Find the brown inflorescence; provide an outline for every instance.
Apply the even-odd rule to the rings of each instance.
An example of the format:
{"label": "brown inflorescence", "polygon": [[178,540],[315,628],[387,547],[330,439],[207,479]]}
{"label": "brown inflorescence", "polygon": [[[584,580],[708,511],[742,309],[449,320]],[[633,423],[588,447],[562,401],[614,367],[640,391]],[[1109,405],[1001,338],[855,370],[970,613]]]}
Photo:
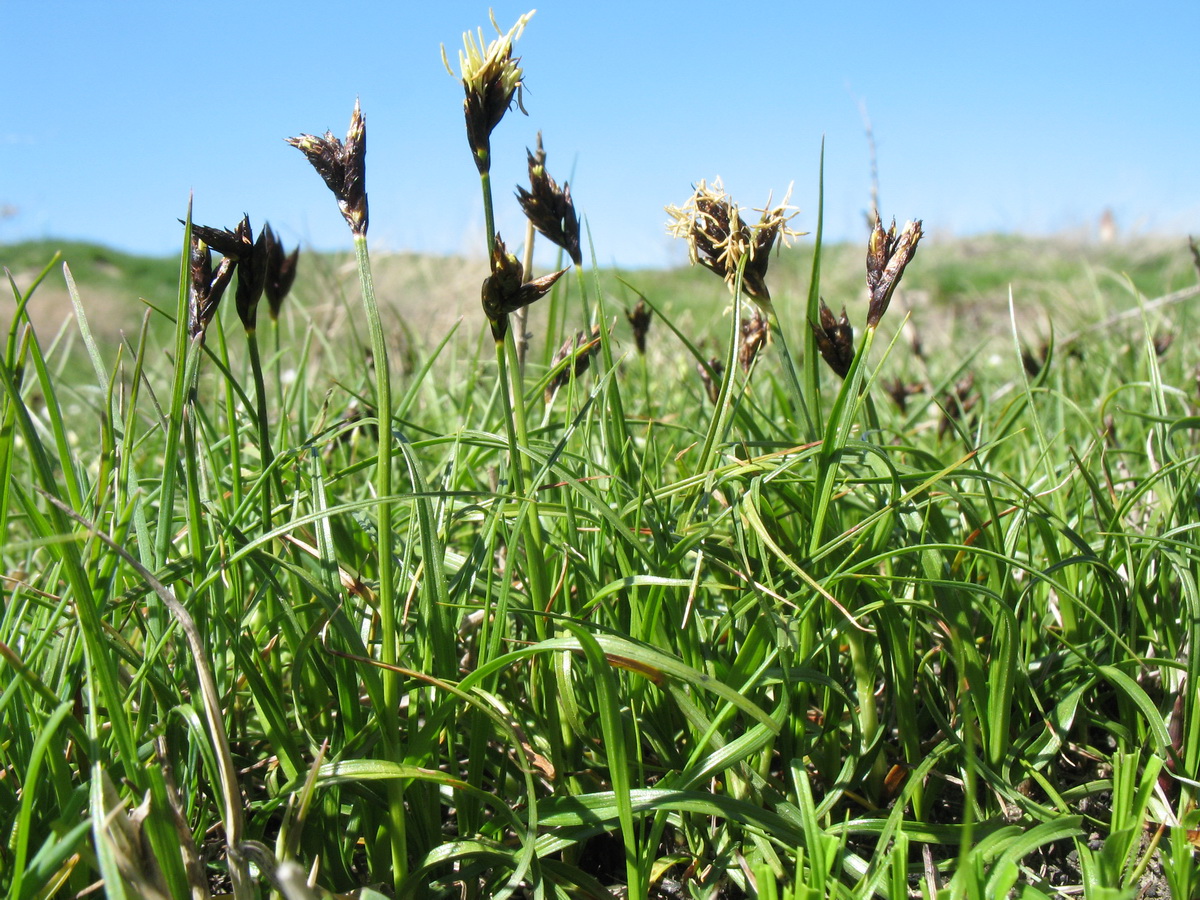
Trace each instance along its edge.
{"label": "brown inflorescence", "polygon": [[740,327],[742,340],[739,351],[739,362],[744,371],[748,373],[754,361],[768,340],[770,332],[768,321],[756,307],[749,318],[742,318]]}
{"label": "brown inflorescence", "polygon": [[298,265],[299,251],[298,247],[289,254],[285,253],[283,246],[278,237],[268,224],[264,224],[263,233],[266,243],[266,268],[265,291],[270,316],[273,321],[278,319],[281,307],[295,280]]}
{"label": "brown inflorescence", "polygon": [[554,244],[566,251],[575,265],[579,267],[582,263],[580,244],[580,223],[570,193],[569,182],[564,182],[560,188],[546,170],[545,165],[546,156],[539,131],[536,153],[527,150],[530,190],[517,186],[516,195],[526,216],[536,229]]}
{"label": "brown inflorescence", "polygon": [[636,347],[639,353],[644,355],[646,351],[646,338],[649,330],[651,319],[651,314],[644,299],[638,301],[633,310],[626,310],[626,317],[632,329]]}
{"label": "brown inflorescence", "polygon": [[769,309],[771,300],[765,280],[771,251],[777,239],[782,243],[799,234],[787,227],[787,223],[795,214],[785,198],[782,204],[771,206],[770,201],[762,211],[759,223],[752,228],[745,223],[737,206],[724,191],[718,178],[711,188],[702,180],[682,207],[668,206],[666,210],[672,221],[667,225],[671,233],[687,241],[690,259],[721,276],[733,290],[736,283],[738,268],[742,265],[742,287],[747,295],[765,309]]}
{"label": "brown inflorescence", "polygon": [[232,278],[236,265],[232,257],[224,256],[214,274],[210,246],[193,231],[190,257],[191,281],[189,295],[189,317],[188,328],[190,337],[202,339],[219,306],[220,301]]}
{"label": "brown inflorescence", "polygon": [[825,361],[838,376],[844,379],[849,372],[854,356],[853,331],[844,306],[840,318],[836,318],[822,298],[819,305],[819,322],[810,322],[810,327],[816,339],[817,347]]}
{"label": "brown inflorescence", "polygon": [[239,317],[247,331],[254,332],[256,325],[257,307],[263,293],[267,276],[267,243],[265,229],[255,241],[248,216],[244,216],[233,231],[192,224],[192,236],[223,255],[222,267],[230,260],[230,276],[235,265],[238,273],[238,284],[234,295]]}
{"label": "brown inflorescence", "polygon": [[866,323],[868,328],[875,328],[885,313],[906,266],[912,260],[919,242],[923,235],[921,220],[907,222],[901,233],[897,235],[894,219],[889,230],[885,232],[880,218],[876,217],[875,225],[869,240],[866,261],[866,278],[870,299]]}
{"label": "brown inflorescence", "polygon": [[969,372],[961,378],[954,385],[942,398],[943,415],[939,423],[938,433],[939,438],[954,428],[955,423],[964,420],[977,404],[979,400],[978,394],[974,392],[975,377],[973,373]]}
{"label": "brown inflorescence", "polygon": [[496,233],[491,260],[491,273],[484,281],[482,287],[482,304],[489,321],[494,339],[498,342],[504,339],[508,329],[508,315],[531,304],[545,295],[567,269],[560,270],[528,282],[524,281],[524,268],[515,255],[509,253],[500,236]]}
{"label": "brown inflorescence", "polygon": [[357,98],[344,144],[329,131],[320,137],[308,134],[287,138],[287,142],[302,151],[310,163],[321,176],[337,199],[339,208],[355,236],[366,237],[369,219],[367,195],[365,189],[365,154],[366,150],[365,123]]}
{"label": "brown inflorescence", "polygon": [[554,355],[552,367],[556,367],[570,357],[572,361],[553,376],[547,385],[544,395],[545,402],[549,404],[557,390],[568,383],[571,377],[578,378],[588,370],[591,358],[600,348],[600,325],[595,324],[588,335],[581,331],[577,332],[575,336],[566,340]]}
{"label": "brown inflorescence", "polygon": [[719,398],[720,388],[719,380],[725,371],[724,364],[718,357],[712,357],[706,366],[703,362],[698,362],[696,367],[708,397],[712,403],[716,404]]}
{"label": "brown inflorescence", "polygon": [[[519,38],[533,11],[521,17],[508,33],[502,33],[493,16],[492,23],[498,34],[497,38],[485,44],[481,29],[477,36],[467,31],[463,36],[464,49],[459,52],[460,78],[465,91],[464,110],[468,140],[479,172],[483,175],[490,171],[490,135],[514,102],[522,109],[523,73],[519,66],[520,58],[512,56],[513,42]],[[442,54],[447,71],[453,74],[443,45]]]}

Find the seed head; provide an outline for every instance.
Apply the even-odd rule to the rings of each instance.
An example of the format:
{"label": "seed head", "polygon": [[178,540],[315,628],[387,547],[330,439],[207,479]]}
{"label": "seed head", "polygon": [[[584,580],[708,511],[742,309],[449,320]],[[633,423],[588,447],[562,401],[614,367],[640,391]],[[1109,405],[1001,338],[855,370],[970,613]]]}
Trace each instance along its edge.
{"label": "seed head", "polygon": [[288,143],[302,151],[336,197],[341,211],[355,236],[365,236],[368,228],[368,203],[365,188],[365,154],[366,150],[365,121],[357,98],[344,144],[328,130],[323,137],[306,134],[286,139]]}
{"label": "seed head", "polygon": [[696,367],[710,401],[715,405],[719,399],[720,389],[719,381],[724,372],[724,364],[718,357],[712,357],[706,366],[703,362],[698,362]]}
{"label": "seed head", "polygon": [[922,393],[926,388],[926,384],[919,382],[904,382],[901,378],[897,377],[882,383],[885,391],[902,413],[907,411],[907,401],[909,397]]}
{"label": "seed head", "polygon": [[810,326],[816,339],[818,349],[826,362],[837,375],[844,379],[848,373],[854,357],[853,332],[844,306],[840,318],[836,318],[822,298],[819,307],[819,323],[809,321]]}
{"label": "seed head", "polygon": [[269,224],[265,224],[263,231],[266,243],[266,271],[265,292],[272,321],[277,321],[282,303],[290,291],[296,277],[299,251],[298,247],[289,254],[285,254],[283,247],[274,231],[270,228]]}
{"label": "seed head", "polygon": [[769,323],[756,308],[750,318],[742,319],[741,324],[742,343],[739,352],[739,361],[744,371],[748,373],[756,357],[766,344],[769,337]]}
{"label": "seed head", "polygon": [[[251,333],[256,330],[257,308],[264,292],[268,271],[268,254],[265,230],[252,245],[248,258],[239,261],[238,284],[235,300],[238,313],[246,332]],[[247,229],[249,229],[248,219],[244,219]]]}
{"label": "seed head", "polygon": [[[490,135],[515,100],[522,111],[523,73],[518,64],[521,59],[512,57],[513,42],[521,36],[525,26],[537,10],[532,10],[520,18],[507,33],[501,32],[493,13],[490,20],[498,36],[486,45],[482,29],[478,29],[477,35],[467,31],[463,36],[463,50],[459,51],[460,77],[465,91],[464,110],[468,140],[480,174],[490,171]],[[442,55],[447,71],[454,76],[443,44]]]}
{"label": "seed head", "polygon": [[576,266],[583,265],[580,247],[580,223],[571,198],[569,183],[565,182],[560,188],[545,169],[545,152],[542,145],[542,135],[538,132],[537,153],[527,150],[530,190],[517,186],[516,195],[525,215],[538,231],[553,243],[566,251]]}
{"label": "seed head", "polygon": [[732,290],[736,282],[738,266],[742,258],[746,257],[742,280],[743,288],[748,296],[766,310],[770,309],[770,295],[765,280],[770,252],[777,238],[784,244],[799,233],[787,227],[787,222],[797,213],[788,204],[786,195],[783,204],[772,207],[769,199],[758,224],[751,229],[742,218],[739,208],[724,191],[719,178],[709,188],[702,179],[689,199],[682,207],[668,206],[666,210],[671,219],[667,227],[671,234],[687,241],[692,264],[699,263],[722,277]]}
{"label": "seed head", "polygon": [[515,255],[509,253],[498,233],[495,238],[491,262],[491,273],[484,281],[482,287],[482,305],[490,323],[494,339],[498,342],[504,339],[508,329],[508,315],[534,302],[544,296],[564,273],[566,268],[525,283],[523,265]]}
{"label": "seed head", "polygon": [[626,311],[626,317],[631,326],[636,346],[639,353],[644,355],[646,348],[646,338],[651,320],[651,315],[644,300],[639,300],[633,311]]}
{"label": "seed head", "polygon": [[906,266],[915,254],[918,243],[923,236],[921,220],[907,222],[901,234],[897,237],[895,220],[887,232],[883,229],[881,220],[877,215],[874,229],[869,240],[866,261],[866,279],[870,297],[867,319],[867,328],[875,328],[885,313]]}
{"label": "seed head", "polygon": [[545,402],[549,404],[557,390],[569,382],[572,375],[577,378],[586,372],[590,366],[590,359],[600,347],[600,324],[592,326],[590,336],[579,330],[573,338],[568,338],[555,354],[552,367],[556,367],[571,357],[573,361],[557,372],[547,385],[544,396]]}
{"label": "seed head", "polygon": [[215,315],[222,297],[232,278],[236,263],[231,256],[224,256],[214,276],[212,268],[211,252],[207,243],[199,237],[193,227],[190,257],[191,281],[189,296],[189,335],[193,338],[202,337]]}
{"label": "seed head", "polygon": [[[224,258],[219,273],[229,264],[225,280],[226,286],[235,266],[238,272],[238,284],[235,297],[238,314],[247,332],[255,330],[257,305],[263,293],[267,271],[267,251],[265,233],[255,242],[248,216],[244,216],[233,231],[197,225],[192,226],[193,239],[221,252]],[[193,247],[193,282],[204,279],[203,262],[197,258]],[[205,321],[202,308],[199,320],[206,326],[212,315]],[[210,298],[208,304],[215,314],[216,305]]]}

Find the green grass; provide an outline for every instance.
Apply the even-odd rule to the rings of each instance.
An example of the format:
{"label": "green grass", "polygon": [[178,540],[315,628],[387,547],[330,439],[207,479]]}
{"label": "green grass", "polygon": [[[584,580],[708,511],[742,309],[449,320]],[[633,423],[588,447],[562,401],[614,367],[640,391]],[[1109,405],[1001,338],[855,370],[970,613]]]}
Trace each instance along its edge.
{"label": "green grass", "polygon": [[[536,489],[545,599],[533,605],[525,544],[532,496],[507,493],[507,445],[494,367],[465,341],[409,347],[411,374],[394,378],[396,461],[392,525],[400,640],[394,669],[381,669],[375,514],[373,394],[358,344],[328,341],[309,310],[290,300],[277,336],[261,327],[267,372],[299,362],[297,380],[267,378],[279,493],[265,531],[248,361],[236,327],[208,336],[194,403],[172,386],[170,358],[150,342],[95,346],[95,366],[69,367],[18,320],[3,364],[3,525],[7,599],[0,624],[3,883],[12,896],[74,895],[102,876],[111,895],[140,895],[155,878],[175,897],[191,882],[221,885],[230,816],[241,819],[234,857],[287,874],[319,863],[319,888],[341,893],[392,884],[388,805],[401,796],[409,891],[490,896],[509,887],[583,897],[629,881],[690,896],[899,897],[902,885],[933,895],[927,871],[949,896],[993,896],[1015,883],[1029,896],[1055,895],[1043,872],[1120,897],[1151,881],[1194,896],[1191,781],[1200,753],[1192,664],[1197,621],[1195,352],[1181,339],[1160,358],[1147,337],[1169,326],[1186,334],[1193,317],[1184,303],[1094,333],[1027,380],[1012,342],[1000,360],[972,362],[972,346],[920,360],[881,339],[862,372],[880,430],[864,431],[863,409],[822,370],[828,421],[824,445],[801,441],[774,352],[728,380],[724,433],[698,469],[715,418],[686,345],[656,318],[646,359],[619,327],[611,372],[578,377],[545,406],[543,366],[528,367],[526,468]],[[680,294],[707,294],[715,348],[728,298],[717,279],[646,277],[672,317]],[[976,372],[974,408],[944,428],[936,397],[968,367]],[[901,413],[874,380],[895,375],[928,379]],[[380,733],[382,684],[398,679],[397,734]],[[859,304],[855,290],[834,294],[847,248],[826,256],[830,302]],[[173,429],[183,429],[164,526],[164,455]],[[629,441],[615,444],[607,419],[619,391]],[[958,249],[929,247],[913,263],[913,293],[924,261]],[[776,294],[785,327],[800,328],[787,310],[800,299]],[[1165,288],[1187,279],[1169,272],[1144,275]],[[255,897],[270,884],[260,873],[243,888]],[[196,853],[192,877],[178,846]],[[90,371],[90,383],[56,373]]]}
{"label": "green grass", "polygon": [[[201,343],[188,335],[189,261],[140,261],[94,247],[64,247],[68,272],[44,245],[0,248],[13,277],[0,369],[0,887],[14,898],[83,897],[546,897],[981,898],[1200,896],[1194,844],[1200,744],[1200,574],[1196,319],[1196,273],[1184,244],[1095,246],[1005,237],[923,242],[879,330],[864,330],[864,247],[802,244],[770,262],[777,336],[747,372],[735,361],[748,300],[702,270],[620,273],[579,266],[530,311],[535,338],[522,372],[510,339],[493,342],[477,302],[488,264],[409,256],[367,258],[361,183],[330,180],[360,205],[355,257],[309,257],[278,324],[260,320],[252,353],[228,300]],[[858,351],[843,383],[816,357],[808,328],[821,297],[856,325]],[[638,355],[621,311],[643,298],[655,309],[646,356]],[[587,372],[553,351],[602,323]]]}

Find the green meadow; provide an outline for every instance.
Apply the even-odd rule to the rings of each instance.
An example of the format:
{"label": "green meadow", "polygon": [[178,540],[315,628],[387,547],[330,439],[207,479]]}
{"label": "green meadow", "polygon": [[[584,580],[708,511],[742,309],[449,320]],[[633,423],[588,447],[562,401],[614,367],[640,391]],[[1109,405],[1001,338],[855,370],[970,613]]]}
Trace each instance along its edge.
{"label": "green meadow", "polygon": [[[1200,258],[1185,236],[1104,244],[1061,237],[943,237],[932,222],[865,221],[861,243],[823,243],[820,209],[754,211],[704,183],[670,217],[697,264],[667,271],[600,268],[553,161],[530,154],[526,235],[494,235],[491,202],[515,202],[491,177],[492,142],[515,154],[498,125],[521,87],[512,47],[521,26],[461,59],[467,127],[463,178],[479,178],[489,227],[475,259],[381,253],[369,245],[365,122],[356,106],[348,133],[290,139],[332,191],[326,213],[347,219],[347,253],[290,253],[265,226],[183,220],[178,258],[145,259],[90,245],[43,242],[0,247],[10,289],[0,311],[0,884],[9,897],[232,898],[895,898],[1198,897],[1200,753],[1200,354],[1194,341]],[[561,269],[535,269],[524,256],[535,241],[560,247]]]}

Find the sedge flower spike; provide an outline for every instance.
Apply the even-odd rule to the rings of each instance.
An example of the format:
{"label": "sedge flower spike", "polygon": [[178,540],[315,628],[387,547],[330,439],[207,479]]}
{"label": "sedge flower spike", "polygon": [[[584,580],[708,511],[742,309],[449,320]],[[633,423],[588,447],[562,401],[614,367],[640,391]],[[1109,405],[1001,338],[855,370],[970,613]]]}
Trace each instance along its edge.
{"label": "sedge flower spike", "polygon": [[565,273],[566,268],[525,283],[523,266],[516,256],[508,252],[499,234],[496,234],[491,259],[491,274],[484,281],[482,287],[482,305],[490,324],[494,339],[498,342],[503,340],[508,330],[508,315],[535,302],[549,292],[556,281]]}
{"label": "sedge flower spike", "polygon": [[190,337],[202,339],[208,326],[214,317],[224,293],[232,279],[236,265],[235,259],[224,255],[214,275],[209,245],[193,232],[191,243],[190,263],[189,318],[188,327]]}
{"label": "sedge flower spike", "polygon": [[290,254],[286,254],[277,234],[266,224],[263,229],[266,245],[266,267],[265,292],[272,321],[277,321],[283,301],[290,291],[296,276],[299,254],[299,248],[294,249]]}
{"label": "sedge flower spike", "polygon": [[626,310],[626,317],[632,329],[635,342],[639,354],[645,355],[646,349],[646,340],[651,321],[651,315],[645,300],[640,300],[632,310]]}
{"label": "sedge flower spike", "polygon": [[743,291],[765,311],[770,311],[771,297],[765,281],[770,252],[778,239],[782,245],[801,233],[788,228],[787,222],[798,212],[788,205],[788,196],[780,205],[772,206],[769,199],[758,223],[751,227],[742,219],[739,208],[724,191],[719,178],[710,187],[702,179],[683,207],[669,206],[665,208],[671,219],[667,228],[672,235],[686,240],[690,259],[721,276],[732,290],[736,282],[739,265],[745,257],[742,279]]}
{"label": "sedge flower spike", "polygon": [[[225,277],[226,285],[235,265],[237,269],[238,279],[235,300],[239,317],[248,332],[254,332],[256,325],[257,306],[263,294],[267,277],[267,242],[264,230],[255,242],[248,216],[244,216],[233,231],[192,224],[193,238],[223,254],[222,271],[227,260],[231,264]],[[193,282],[204,277],[202,261],[193,256]],[[207,325],[202,313],[199,320]],[[215,310],[215,304],[210,300],[208,304]]]}
{"label": "sedge flower spike", "polygon": [[907,222],[901,233],[897,237],[894,219],[888,231],[884,231],[881,219],[877,216],[874,228],[869,240],[866,261],[866,280],[870,298],[866,324],[868,328],[875,328],[886,312],[894,292],[907,265],[913,258],[923,233],[921,220]]}
{"label": "sedge flower spike", "polygon": [[566,252],[576,266],[582,266],[582,255],[580,245],[580,223],[571,196],[569,183],[565,182],[560,187],[545,169],[546,156],[542,143],[542,135],[538,132],[537,153],[527,150],[530,187],[527,191],[518,185],[516,195],[519,203],[527,218],[542,235]]}
{"label": "sedge flower spike", "polygon": [[340,210],[356,237],[366,237],[369,219],[367,195],[365,189],[365,156],[366,150],[365,120],[357,98],[344,144],[328,130],[323,137],[305,134],[285,140],[302,152],[336,197]]}
{"label": "sedge flower spike", "polygon": [[[490,172],[490,135],[515,100],[522,112],[523,75],[519,57],[513,57],[513,44],[522,34],[525,26],[537,10],[532,10],[519,18],[516,24],[506,33],[501,31],[492,13],[491,22],[498,36],[489,43],[485,43],[482,28],[475,34],[466,31],[463,36],[463,50],[459,51],[460,78],[465,91],[464,110],[468,140],[480,175]],[[454,76],[443,44],[442,55],[447,71]]]}
{"label": "sedge flower spike", "polygon": [[816,339],[817,348],[828,365],[842,380],[847,376],[854,358],[853,330],[844,307],[839,318],[835,316],[822,298],[819,304],[819,322],[810,322],[810,327]]}

